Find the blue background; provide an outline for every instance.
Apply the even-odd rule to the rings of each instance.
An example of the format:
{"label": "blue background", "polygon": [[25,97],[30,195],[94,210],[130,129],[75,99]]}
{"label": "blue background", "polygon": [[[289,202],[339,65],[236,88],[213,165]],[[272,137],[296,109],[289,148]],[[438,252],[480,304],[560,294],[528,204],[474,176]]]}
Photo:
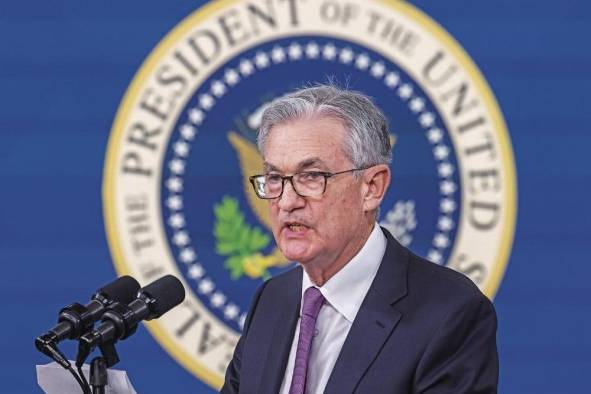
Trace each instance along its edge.
{"label": "blue background", "polygon": [[[20,2],[3,3],[0,15],[0,238],[2,329],[0,337],[0,391],[7,393],[42,392],[36,385],[34,365],[48,362],[33,346],[33,339],[55,322],[57,310],[75,300],[84,302],[96,287],[111,280],[115,275],[104,233],[101,196],[103,162],[111,124],[121,98],[143,60],[168,31],[203,2],[197,1],[160,2],[150,1],[129,1],[106,4],[102,2]],[[519,189],[518,218],[514,246],[505,276],[495,300],[499,318],[498,340],[501,364],[500,393],[576,393],[586,391],[591,370],[591,291],[590,215],[591,179],[588,93],[591,89],[591,53],[589,49],[591,3],[579,1],[431,1],[416,1],[417,5],[446,28],[464,47],[487,78],[504,112],[514,147]],[[122,361],[117,367],[127,370],[139,393],[213,392],[172,360],[142,326],[133,339],[119,346]],[[70,344],[63,349],[73,355]]]}

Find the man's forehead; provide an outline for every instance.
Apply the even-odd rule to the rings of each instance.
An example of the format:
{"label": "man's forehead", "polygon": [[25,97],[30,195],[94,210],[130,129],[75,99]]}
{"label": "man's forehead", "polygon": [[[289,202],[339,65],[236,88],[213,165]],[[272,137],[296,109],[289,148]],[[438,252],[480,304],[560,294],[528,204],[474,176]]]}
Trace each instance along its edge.
{"label": "man's forehead", "polygon": [[294,172],[301,171],[311,167],[315,167],[321,170],[331,170],[348,162],[345,150],[345,140],[346,132],[341,122],[332,118],[322,117],[323,118],[314,117],[293,120],[275,125],[269,132],[263,154],[265,171]]}

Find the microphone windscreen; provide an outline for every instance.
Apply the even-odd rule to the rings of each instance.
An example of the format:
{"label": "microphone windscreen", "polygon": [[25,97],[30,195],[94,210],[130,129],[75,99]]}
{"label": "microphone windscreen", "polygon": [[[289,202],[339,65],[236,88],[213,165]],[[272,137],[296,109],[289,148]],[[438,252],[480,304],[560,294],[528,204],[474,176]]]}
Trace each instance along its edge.
{"label": "microphone windscreen", "polygon": [[100,295],[110,300],[124,304],[129,304],[135,297],[140,287],[139,283],[131,276],[123,276],[101,288],[97,291],[97,295]]}
{"label": "microphone windscreen", "polygon": [[183,286],[179,279],[172,275],[167,275],[142,288],[139,292],[140,295],[149,296],[153,301],[150,305],[150,311],[153,317],[151,318],[157,318],[159,317],[183,301],[185,297],[185,291]]}

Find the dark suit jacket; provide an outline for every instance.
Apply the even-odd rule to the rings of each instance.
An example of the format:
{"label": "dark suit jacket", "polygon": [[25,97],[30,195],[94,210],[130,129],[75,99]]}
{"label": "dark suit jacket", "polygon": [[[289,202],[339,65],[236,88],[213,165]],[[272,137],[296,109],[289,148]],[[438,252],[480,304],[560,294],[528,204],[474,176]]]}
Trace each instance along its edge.
{"label": "dark suit jacket", "polygon": [[[384,231],[387,237],[387,248],[379,269],[347,336],[326,387],[325,393],[447,393],[451,394],[474,393],[496,393],[498,377],[498,360],[496,346],[496,316],[492,304],[466,276],[424,260],[400,245],[388,232]],[[222,393],[278,393],[283,378],[298,317],[301,292],[302,268],[298,267],[268,281],[259,288],[253,300],[245,325],[244,331],[227,370]]]}

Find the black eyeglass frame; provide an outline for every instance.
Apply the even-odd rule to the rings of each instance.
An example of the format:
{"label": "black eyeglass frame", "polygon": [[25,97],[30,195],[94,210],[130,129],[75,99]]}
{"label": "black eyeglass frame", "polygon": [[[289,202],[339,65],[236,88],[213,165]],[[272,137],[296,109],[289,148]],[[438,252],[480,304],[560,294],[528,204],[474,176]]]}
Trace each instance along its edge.
{"label": "black eyeglass frame", "polygon": [[[283,176],[278,174],[274,175],[280,177],[282,182],[281,191],[279,195],[275,197],[263,197],[258,193],[257,188],[255,184],[255,179],[258,178],[267,176],[269,174],[261,174],[250,176],[249,180],[254,189],[255,193],[259,198],[268,200],[277,199],[281,197],[285,189],[285,181],[289,180],[294,191],[298,196],[306,198],[307,197],[317,197],[321,196],[325,193],[328,179],[334,176],[350,172],[359,171],[365,170],[370,167],[364,167],[360,168],[356,168],[338,172],[307,171],[298,172],[293,174],[289,176]],[[324,186],[322,192],[316,196],[308,196],[300,194],[294,184],[293,179],[296,176],[301,174],[315,174],[320,175],[324,177]]]}

